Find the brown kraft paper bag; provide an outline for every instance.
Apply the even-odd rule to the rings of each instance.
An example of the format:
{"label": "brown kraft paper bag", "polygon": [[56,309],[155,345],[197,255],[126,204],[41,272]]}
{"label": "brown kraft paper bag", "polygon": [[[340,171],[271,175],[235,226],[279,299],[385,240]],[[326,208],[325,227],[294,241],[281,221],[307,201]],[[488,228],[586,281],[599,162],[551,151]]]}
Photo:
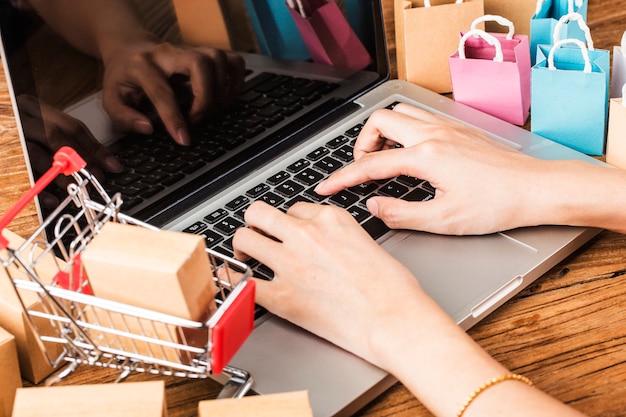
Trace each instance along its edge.
{"label": "brown kraft paper bag", "polygon": [[472,22],[477,18],[484,15],[484,5],[483,0],[459,0],[455,2],[451,0],[395,0],[394,6],[396,38],[396,51],[398,71],[398,78],[411,82],[439,93],[448,93],[452,91],[448,60],[449,56],[457,50],[459,33],[471,26]]}

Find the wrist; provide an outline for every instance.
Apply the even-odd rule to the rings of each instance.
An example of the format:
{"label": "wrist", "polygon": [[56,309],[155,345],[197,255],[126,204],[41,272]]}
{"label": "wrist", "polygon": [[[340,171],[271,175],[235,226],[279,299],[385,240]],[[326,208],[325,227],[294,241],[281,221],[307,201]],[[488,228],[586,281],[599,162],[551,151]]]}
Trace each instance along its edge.
{"label": "wrist", "polygon": [[121,56],[126,56],[133,51],[137,51],[147,49],[159,43],[159,39],[153,34],[146,30],[135,30],[128,33],[122,32],[115,36],[104,36],[100,38],[104,40],[99,45],[99,51],[101,59],[105,65]]}
{"label": "wrist", "polygon": [[619,169],[573,160],[569,161],[543,161],[549,168],[542,171],[545,180],[540,182],[541,194],[535,200],[538,204],[533,208],[535,219],[534,224],[549,224],[600,227],[624,232],[626,223],[626,216],[621,209],[626,202],[626,196],[623,191],[626,186],[626,172]]}

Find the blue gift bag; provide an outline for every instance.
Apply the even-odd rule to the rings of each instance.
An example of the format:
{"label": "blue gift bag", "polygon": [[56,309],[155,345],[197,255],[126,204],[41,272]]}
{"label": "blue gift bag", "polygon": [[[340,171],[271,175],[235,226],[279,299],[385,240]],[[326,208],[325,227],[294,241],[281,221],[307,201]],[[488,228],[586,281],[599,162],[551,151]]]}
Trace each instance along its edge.
{"label": "blue gift bag", "polygon": [[[538,45],[537,64],[531,68],[531,131],[535,133],[590,155],[601,155],[604,150],[607,123],[610,61],[608,50],[588,50],[584,43],[576,39],[559,40],[555,45]],[[578,47],[561,47],[567,44],[574,44]]]}
{"label": "blue gift bag", "polygon": [[[547,45],[554,44],[553,40],[555,27],[559,20],[566,15],[573,12],[580,14],[586,23],[588,0],[538,0],[535,14],[531,17],[530,26],[530,42],[531,64],[534,65],[537,61],[537,46],[542,44]],[[585,40],[585,34],[581,26],[576,24],[570,25],[568,21],[561,29],[560,36],[561,39],[574,39]]]}
{"label": "blue gift bag", "polygon": [[310,59],[310,55],[300,34],[292,19],[287,5],[284,0],[245,0],[250,20],[254,30],[261,53],[278,59],[295,60],[306,60]]}

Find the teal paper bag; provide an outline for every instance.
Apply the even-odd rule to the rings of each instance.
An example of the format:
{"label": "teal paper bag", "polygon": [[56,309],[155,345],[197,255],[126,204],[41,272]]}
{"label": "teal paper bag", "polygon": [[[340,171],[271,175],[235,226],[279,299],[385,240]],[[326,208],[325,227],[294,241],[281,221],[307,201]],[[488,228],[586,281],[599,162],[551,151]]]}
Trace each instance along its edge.
{"label": "teal paper bag", "polygon": [[[609,52],[605,50],[589,50],[581,41],[574,39],[564,39],[553,45],[538,45],[537,64],[531,68],[531,131],[545,137],[589,155],[601,155],[604,150],[607,123],[610,64]],[[561,47],[573,43],[576,47]]]}
{"label": "teal paper bag", "polygon": [[252,24],[261,53],[277,59],[292,60],[309,60],[310,56],[305,44],[299,32],[290,15],[288,7],[283,0],[245,0],[248,15]]}
{"label": "teal paper bag", "polygon": [[[580,14],[585,22],[586,22],[588,0],[538,0],[535,14],[531,17],[530,26],[530,42],[531,64],[534,65],[537,61],[537,46],[554,44],[553,39],[556,25],[561,18],[569,13],[574,12]],[[562,28],[559,35],[560,39],[574,39],[585,40],[585,34],[579,25],[566,23]]]}

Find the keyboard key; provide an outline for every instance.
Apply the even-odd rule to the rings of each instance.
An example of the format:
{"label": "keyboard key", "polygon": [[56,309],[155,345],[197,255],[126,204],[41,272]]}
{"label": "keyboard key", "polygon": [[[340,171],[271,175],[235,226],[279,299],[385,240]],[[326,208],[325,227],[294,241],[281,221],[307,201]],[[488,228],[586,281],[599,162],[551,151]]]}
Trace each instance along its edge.
{"label": "keyboard key", "polygon": [[317,161],[318,160],[329,153],[330,152],[328,148],[322,147],[320,147],[315,150],[309,153],[306,157],[308,159],[313,161]]}
{"label": "keyboard key", "polygon": [[399,182],[407,186],[412,187],[416,187],[424,181],[415,177],[413,177],[405,175],[402,175],[397,178],[398,183]]}
{"label": "keyboard key", "polygon": [[267,183],[273,186],[277,185],[283,181],[290,177],[290,175],[285,171],[281,171],[276,174],[270,177],[266,180]]}
{"label": "keyboard key", "polygon": [[330,174],[343,166],[342,162],[330,157],[326,157],[321,160],[315,163],[314,167],[327,174]]}
{"label": "keyboard key", "polygon": [[332,196],[329,200],[332,203],[342,208],[347,208],[355,203],[359,200],[358,196],[346,190],[343,190]]}
{"label": "keyboard key", "polygon": [[193,224],[189,226],[182,230],[182,232],[189,233],[197,234],[201,232],[207,228],[208,227],[204,222],[198,221]]}
{"label": "keyboard key", "polygon": [[290,198],[303,191],[305,188],[292,180],[287,180],[275,188],[275,191],[279,194],[285,197]]}
{"label": "keyboard key", "polygon": [[336,149],[347,142],[348,142],[348,138],[344,136],[339,136],[331,140],[326,143],[326,146],[331,149]]}
{"label": "keyboard key", "polygon": [[272,192],[268,192],[261,197],[260,200],[265,202],[275,207],[277,207],[282,204],[284,203],[285,199]]}
{"label": "keyboard key", "polygon": [[349,162],[353,160],[354,158],[353,152],[353,148],[349,146],[344,146],[332,153],[332,156],[344,162]]}
{"label": "keyboard key", "polygon": [[370,215],[369,211],[357,206],[353,206],[348,209],[348,211],[355,219],[358,223],[361,223],[369,217],[370,217]]}
{"label": "keyboard key", "polygon": [[358,124],[354,126],[346,131],[345,134],[347,136],[350,138],[356,138],[360,132],[362,130],[363,126],[362,124]]}
{"label": "keyboard key", "polygon": [[204,217],[204,221],[205,221],[210,224],[214,224],[218,221],[222,219],[227,216],[228,212],[221,208],[216,210],[208,215]]}
{"label": "keyboard key", "polygon": [[234,211],[240,208],[245,205],[250,203],[250,199],[244,196],[238,196],[225,205],[226,209],[231,210],[229,211]]}
{"label": "keyboard key", "polygon": [[373,239],[377,239],[382,236],[390,230],[390,228],[386,226],[384,222],[378,218],[372,217],[361,225],[370,235]]}
{"label": "keyboard key", "polygon": [[304,159],[301,159],[297,161],[288,166],[286,169],[288,172],[295,173],[299,172],[303,169],[310,165],[310,162]]}
{"label": "keyboard key", "polygon": [[405,200],[410,201],[426,201],[432,199],[434,196],[434,194],[420,188],[416,188],[410,192],[405,196],[404,197]]}
{"label": "keyboard key", "polygon": [[378,187],[379,186],[375,183],[372,182],[368,183],[363,183],[349,188],[349,190],[361,196],[364,196],[374,192]]}
{"label": "keyboard key", "polygon": [[230,217],[226,217],[226,218],[220,221],[215,224],[215,229],[228,236],[232,235],[238,228],[243,226],[243,223],[240,221]]}
{"label": "keyboard key", "polygon": [[321,181],[324,177],[322,174],[309,168],[308,168],[295,175],[294,178],[295,180],[307,186],[311,186]]}
{"label": "keyboard key", "polygon": [[408,187],[404,186],[393,181],[392,181],[387,184],[381,187],[377,192],[381,195],[392,197],[399,198],[408,192]]}
{"label": "keyboard key", "polygon": [[312,187],[305,192],[305,195],[312,199],[315,202],[320,202],[327,198],[324,196],[317,194],[314,190],[315,187]]}
{"label": "keyboard key", "polygon": [[246,192],[247,193],[245,194],[254,199],[258,198],[262,194],[270,189],[270,186],[264,183],[261,183]]}
{"label": "keyboard key", "polygon": [[205,238],[205,243],[208,248],[212,248],[223,240],[224,240],[224,237],[216,232],[206,229],[208,230],[203,231],[201,235]]}

